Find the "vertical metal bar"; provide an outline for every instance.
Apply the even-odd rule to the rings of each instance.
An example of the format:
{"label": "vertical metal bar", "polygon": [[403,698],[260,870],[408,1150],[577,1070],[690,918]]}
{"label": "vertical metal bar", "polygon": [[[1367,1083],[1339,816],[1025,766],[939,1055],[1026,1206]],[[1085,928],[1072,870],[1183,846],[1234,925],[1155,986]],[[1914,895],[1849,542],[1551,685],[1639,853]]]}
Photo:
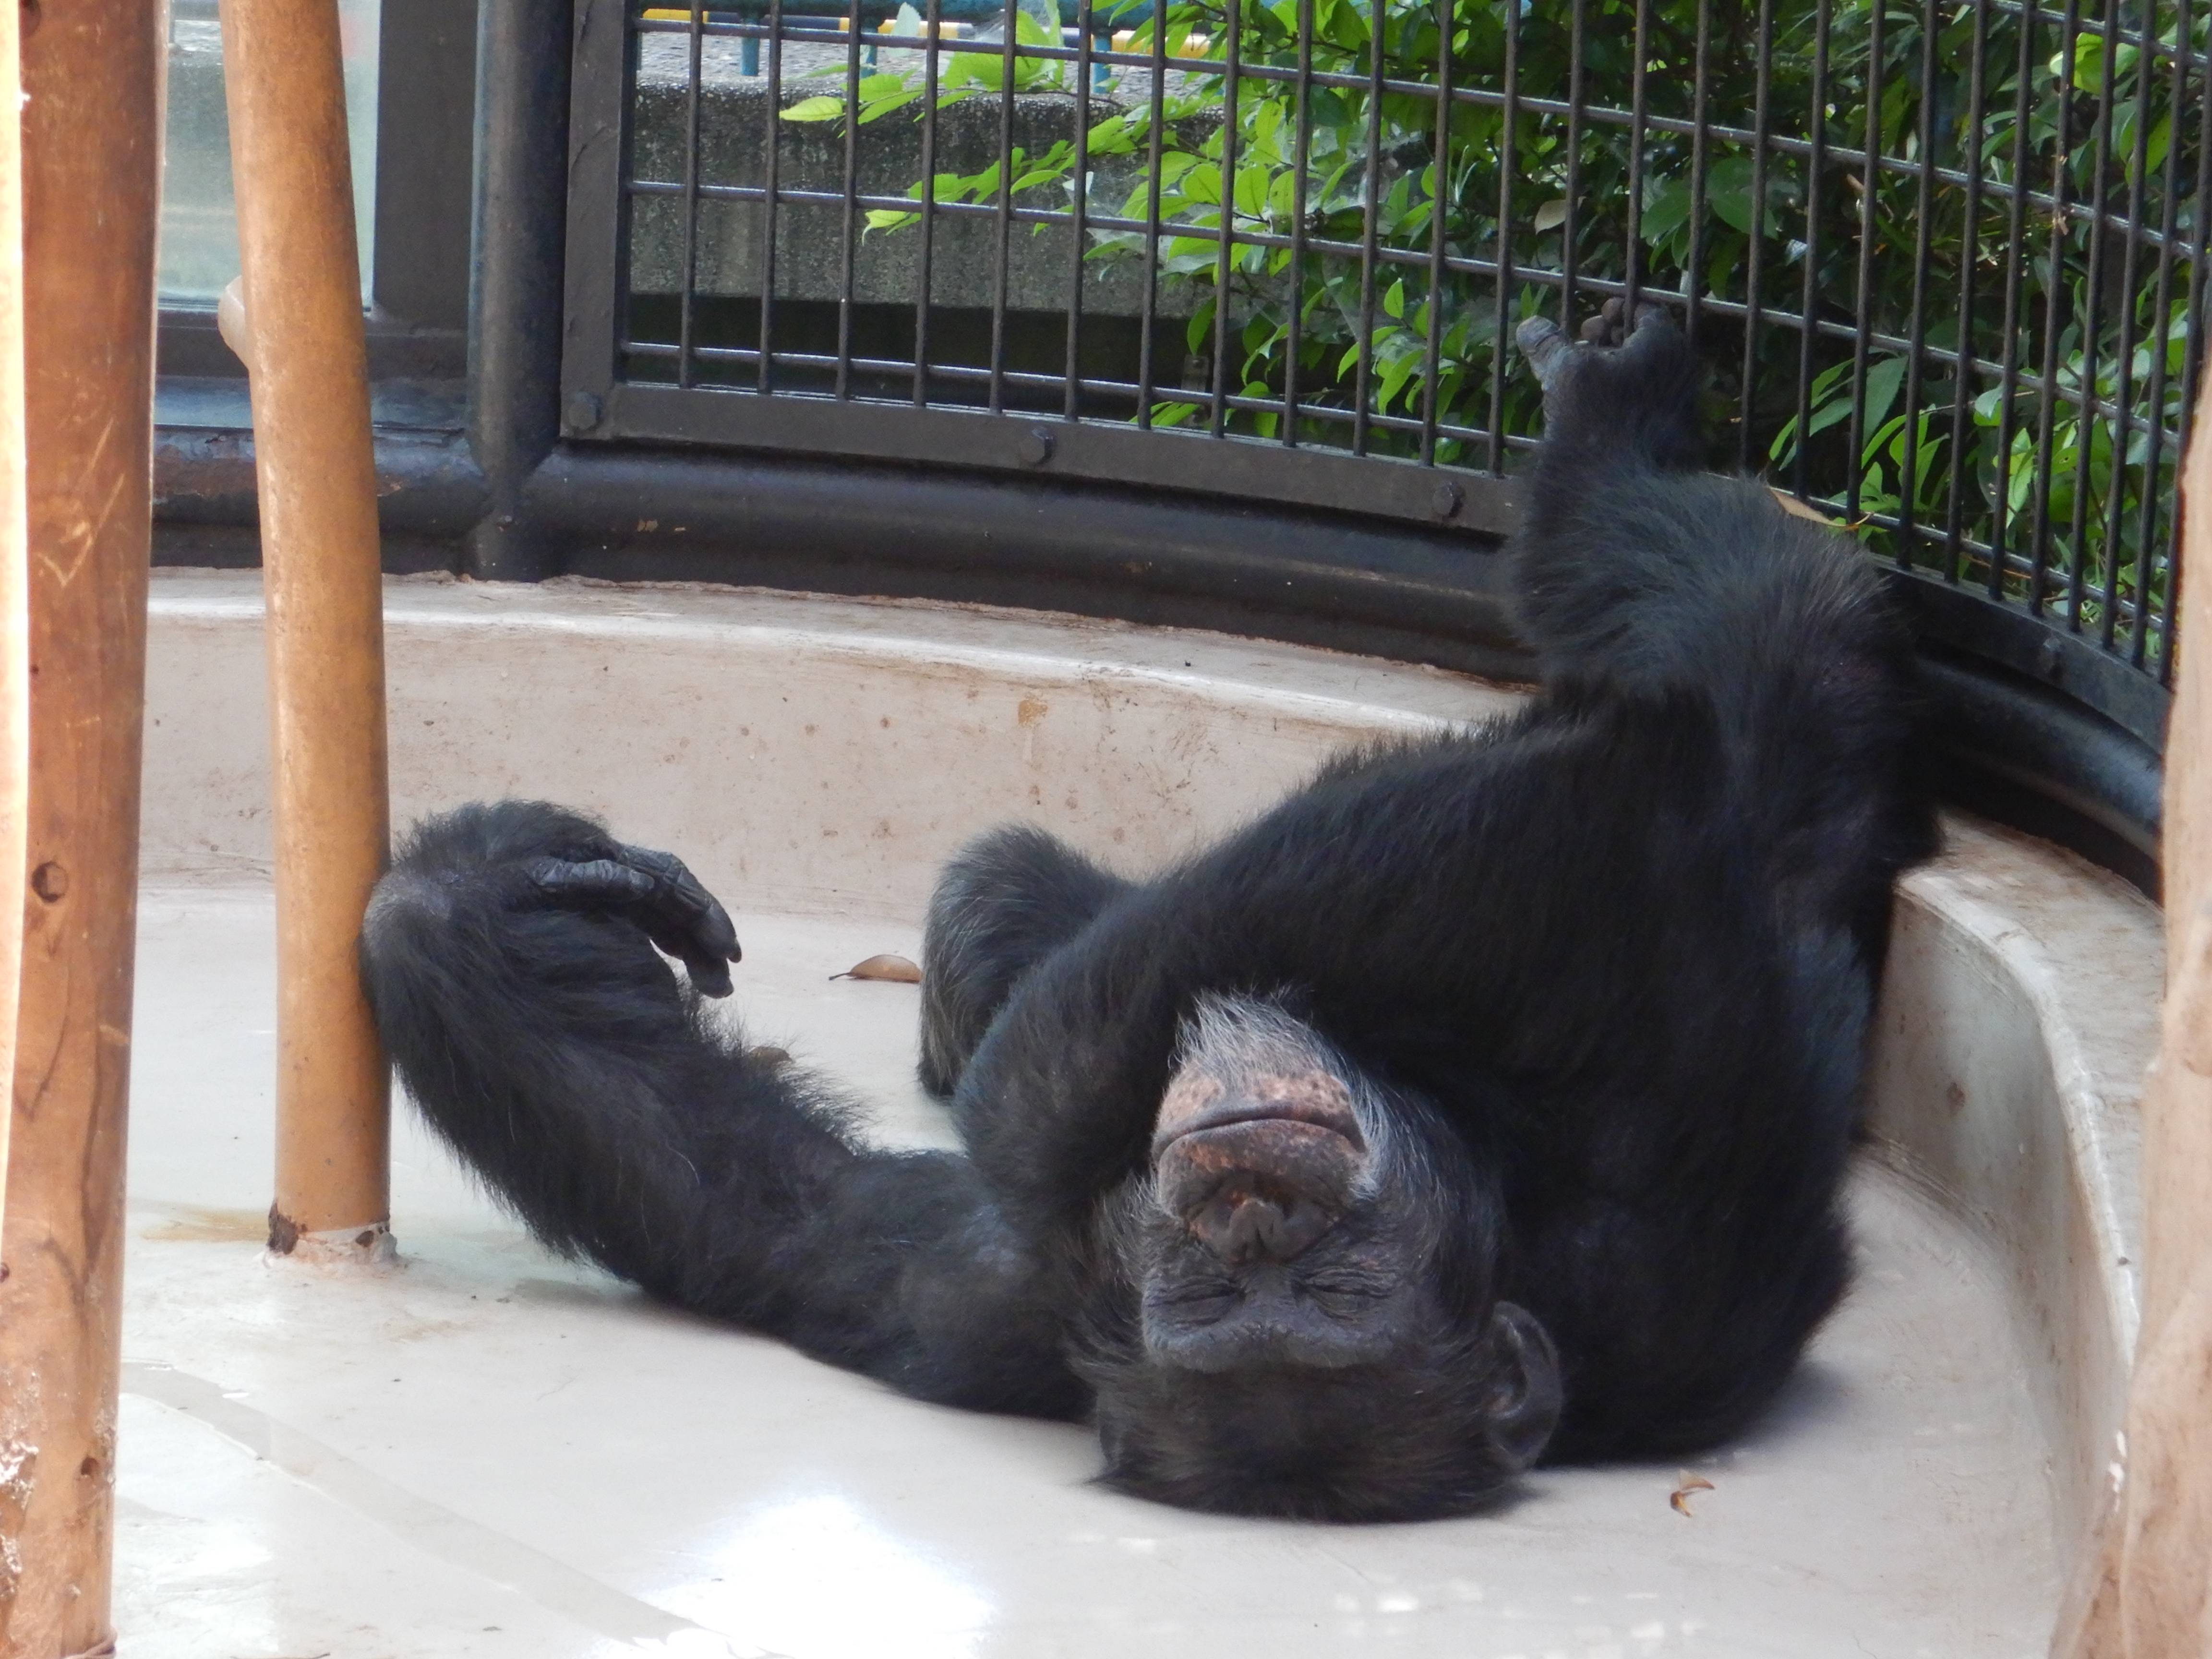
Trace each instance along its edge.
{"label": "vertical metal bar", "polygon": [[1648,114],[1649,27],[1651,0],[1636,0],[1634,29],[1634,59],[1632,74],[1632,117],[1626,203],[1627,240],[1625,259],[1625,321],[1632,322],[1638,306],[1642,266],[1641,221],[1644,191],[1645,144]]}
{"label": "vertical metal bar", "polygon": [[[1934,198],[1937,54],[1940,9],[1933,3],[1923,6],[1914,240],[1914,270],[1905,390],[1905,398],[1899,467],[1899,522],[1895,557],[1900,568],[1910,568],[1919,543],[1917,497],[1921,457],[1920,441]],[[1971,251],[1962,256],[1961,265],[1971,267]]]}
{"label": "vertical metal bar", "polygon": [[1223,436],[1226,427],[1231,323],[1231,283],[1234,264],[1238,147],[1240,40],[1241,17],[1244,0],[1225,0],[1221,143],[1221,196],[1215,271],[1214,345],[1210,379],[1212,435]]}
{"label": "vertical metal bar", "polygon": [[[2087,510],[2094,441],[2100,424],[2096,390],[2104,301],[2111,140],[2112,134],[2118,0],[2106,0],[2100,21],[2102,33],[2099,97],[2092,153],[2091,222],[2087,252],[2088,267],[2084,315],[2081,320],[2081,369],[2078,389],[2080,403],[2073,503],[2069,528],[2071,549],[2068,574],[2068,624],[2077,633],[2082,627],[2089,559]],[[2123,451],[2115,451],[2115,489]]]}
{"label": "vertical metal bar", "polygon": [[[2145,668],[2155,610],[2152,582],[2160,568],[2158,554],[2161,516],[2161,497],[2159,486],[2166,425],[2165,402],[2179,193],[2179,120],[2185,103],[2187,69],[2191,58],[2191,0],[2177,0],[2177,37],[2168,106],[2174,130],[2170,133],[2162,178],[2160,237],[2153,313],[2157,343],[2152,357],[2145,404],[2148,412],[2143,492],[2140,510],[2137,595],[2138,617],[2130,654],[2132,665]],[[2175,583],[2170,555],[2165,568],[2169,594]],[[2154,21],[2156,0],[2145,0],[2146,11]]]}
{"label": "vertical metal bar", "polygon": [[1357,454],[1366,453],[1370,426],[1374,322],[1381,186],[1380,129],[1384,76],[1382,43],[1388,21],[1388,0],[1370,0],[1370,74],[1367,92],[1360,292],[1352,448]]}
{"label": "vertical metal bar", "polygon": [[[1310,156],[1311,96],[1314,0],[1298,0],[1293,150],[1293,193],[1289,271],[1289,307],[1282,441],[1285,447],[1297,447],[1300,378],[1304,338],[1304,285],[1307,246],[1308,176]],[[1449,0],[1439,0],[1448,9]]]}
{"label": "vertical metal bar", "polygon": [[1003,25],[1000,131],[998,149],[999,186],[996,201],[994,264],[993,275],[988,376],[988,408],[995,413],[1004,410],[1005,327],[1008,291],[1012,220],[1014,87],[1017,75],[1018,0],[1007,0]]}
{"label": "vertical metal bar", "polygon": [[1169,0],[1153,0],[1152,24],[1145,244],[1145,287],[1140,303],[1138,426],[1141,430],[1152,428],[1157,383],[1155,334],[1157,322],[1164,114],[1165,46],[1170,12]]}
{"label": "vertical metal bar", "polygon": [[[2137,287],[2150,129],[2154,110],[2152,90],[2155,82],[2155,0],[2142,0],[2144,45],[2138,58],[2134,142],[2127,169],[2128,190],[2115,369],[2113,463],[2105,533],[2106,579],[2101,596],[2100,642],[2106,650],[2114,649],[2119,604],[2119,575],[2124,531],[2127,465],[2134,415],[2133,354],[2136,348],[2135,324],[2140,300]],[[2148,560],[2147,546],[2139,550],[2135,567],[2132,635],[2140,638],[2147,616]],[[2108,33],[2106,67],[2109,94],[2113,61]],[[2146,474],[2145,494],[2154,493],[2154,481]]]}
{"label": "vertical metal bar", "polygon": [[1077,21],[1076,112],[1071,210],[1071,246],[1066,343],[1064,416],[1073,421],[1079,413],[1081,376],[1080,352],[1089,167],[1087,146],[1091,119],[1091,0],[1079,0]]}
{"label": "vertical metal bar", "polygon": [[1946,581],[1956,583],[1962,578],[1965,495],[1972,482],[1968,460],[1969,415],[1976,379],[1975,320],[1984,162],[1983,137],[1986,95],[1986,65],[1990,0],[1974,0],[1974,20],[1963,168],[1966,179],[1958,276],[1957,339],[1959,360],[1956,367],[1951,430],[1951,461],[1946,513],[1943,572]]}
{"label": "vertical metal bar", "polygon": [[685,93],[685,133],[682,176],[683,198],[682,272],[679,306],[678,386],[687,388],[694,383],[694,306],[696,276],[696,243],[699,211],[698,174],[704,9],[702,0],[690,0],[687,36],[687,76]]}
{"label": "vertical metal bar", "polygon": [[1571,0],[1571,15],[1566,179],[1561,228],[1562,325],[1571,336],[1577,330],[1576,310],[1582,163],[1585,96],[1584,64],[1588,0]]}
{"label": "vertical metal bar", "polygon": [[[453,166],[453,159],[473,149],[476,115],[475,9],[441,0],[380,0],[374,12],[377,39],[374,230],[369,240],[374,307],[400,327],[463,331],[467,327],[471,259],[470,210],[472,169]],[[598,185],[599,168],[586,166],[579,182],[586,190]],[[617,215],[602,210],[600,234],[612,231]],[[618,44],[629,31],[611,29]]]}
{"label": "vertical metal bar", "polygon": [[102,3],[21,9],[23,240],[25,514],[28,547],[29,785],[25,835],[31,895],[9,921],[24,930],[19,1043],[13,1075],[4,1280],[0,1279],[0,1445],[10,1449],[3,1496],[7,1566],[0,1571],[0,1651],[26,1656],[110,1653],[116,1422],[144,653],[163,8],[155,0],[102,0]]}
{"label": "vertical metal bar", "polygon": [[2059,82],[2059,109],[2054,148],[2049,277],[2041,371],[2043,394],[2038,434],[2034,494],[2035,497],[2028,602],[2031,613],[2040,615],[2044,607],[2045,579],[2050,551],[2050,514],[2052,461],[2057,418],[2059,349],[2065,297],[2064,260],[2070,181],[2068,144],[2072,122],[2073,65],[2079,34],[2079,0],[2066,0],[2058,61],[2067,67]]}
{"label": "vertical metal bar", "polygon": [[1693,76],[1690,240],[1682,287],[1685,301],[1685,333],[1692,343],[1696,342],[1704,287],[1705,228],[1708,211],[1709,93],[1711,41],[1711,0],[1698,0],[1696,9],[1696,38]]}
{"label": "vertical metal bar", "polygon": [[774,313],[777,283],[777,260],[782,95],[783,0],[768,0],[768,76],[763,177],[764,193],[761,245],[757,391],[763,394],[773,393]]}
{"label": "vertical metal bar", "polygon": [[1865,393],[1872,323],[1871,309],[1874,289],[1874,256],[1878,225],[1877,208],[1881,188],[1881,121],[1885,0],[1878,0],[1868,9],[1869,39],[1865,88],[1864,173],[1861,190],[1859,240],[1854,307],[1856,330],[1853,354],[1845,499],[1847,519],[1855,521],[1860,518],[1865,434]]}
{"label": "vertical metal bar", "polygon": [[929,388],[929,327],[933,307],[933,258],[936,213],[935,182],[941,47],[941,0],[926,0],[923,106],[921,114],[920,208],[912,399],[916,408],[927,404]]}
{"label": "vertical metal bar", "polygon": [[1519,0],[1505,0],[1505,46],[1500,137],[1498,153],[1499,173],[1496,240],[1495,315],[1488,420],[1488,466],[1492,474],[1503,474],[1505,455],[1504,399],[1515,293],[1512,198],[1517,171],[1518,74],[1521,13]]}
{"label": "vertical metal bar", "polygon": [[1792,492],[1802,500],[1809,500],[1811,387],[1814,380],[1820,298],[1819,273],[1821,249],[1821,189],[1826,162],[1826,112],[1828,58],[1832,21],[1831,0],[1816,0],[1806,183],[1806,234],[1801,300],[1801,332],[1796,428],[1797,441],[1792,470]]}
{"label": "vertical metal bar", "polygon": [[1759,337],[1762,326],[1763,271],[1765,252],[1767,174],[1769,149],[1773,0],[1759,0],[1756,35],[1753,136],[1744,334],[1737,440],[1737,467],[1747,472],[1752,466],[1751,443],[1756,414],[1755,398]]}
{"label": "vertical metal bar", "polygon": [[848,0],[846,20],[845,116],[840,211],[841,248],[835,396],[842,400],[850,397],[857,248],[859,240],[854,199],[857,191],[860,62],[862,18],[860,0]]}
{"label": "vertical metal bar", "polygon": [[[1451,0],[1436,0],[1438,31],[1437,113],[1431,177],[1431,214],[1428,302],[1424,355],[1419,459],[1425,465],[1434,465],[1437,450],[1443,320],[1447,295],[1446,235],[1451,204],[1449,137],[1452,115],[1455,14]],[[1501,331],[1497,346],[1500,364],[1504,360],[1505,343]],[[1501,182],[1501,200],[1506,187]]]}
{"label": "vertical metal bar", "polygon": [[[525,485],[550,453],[562,429],[562,338],[568,313],[566,264],[571,181],[612,183],[599,200],[614,208],[613,234],[581,245],[603,251],[611,268],[602,287],[579,270],[578,284],[601,304],[590,320],[605,349],[575,348],[580,365],[606,371],[604,392],[623,372],[612,343],[628,333],[628,196],[634,169],[628,96],[638,37],[617,17],[604,19],[610,27],[577,28],[569,0],[483,0],[479,6],[472,241],[477,252],[470,293],[469,447],[485,477],[486,511],[469,534],[467,573],[479,580],[538,580],[556,568],[562,545],[533,519],[524,501]],[[587,78],[578,85],[589,113],[580,131],[581,156],[570,152],[571,65],[579,62],[603,73],[619,64],[624,81],[611,100],[604,96],[605,82]]]}
{"label": "vertical metal bar", "polygon": [[[483,40],[471,40],[471,117],[476,158],[467,240],[477,251],[464,292],[471,349],[467,383],[470,447],[485,475],[495,518],[520,514],[520,484],[563,430],[584,436],[601,425],[608,393],[629,369],[631,224],[635,216],[636,68],[641,33],[628,27],[567,31],[534,6],[521,27],[544,32],[529,47],[536,74],[503,60],[496,74],[483,74],[477,46],[491,41],[501,9],[483,8]],[[566,109],[556,144],[542,122],[555,115],[549,82],[556,84]],[[411,221],[392,214],[387,248],[404,240]],[[386,27],[404,11],[386,7]]]}
{"label": "vertical metal bar", "polygon": [[1991,598],[2000,598],[2010,555],[2012,453],[2021,345],[2020,332],[2026,245],[2026,222],[2031,153],[2031,99],[2034,70],[2034,25],[2032,15],[2023,10],[2017,20],[2019,31],[2010,200],[2004,260],[2005,283],[2000,382],[2000,402],[1996,449],[1997,477],[1987,590]]}

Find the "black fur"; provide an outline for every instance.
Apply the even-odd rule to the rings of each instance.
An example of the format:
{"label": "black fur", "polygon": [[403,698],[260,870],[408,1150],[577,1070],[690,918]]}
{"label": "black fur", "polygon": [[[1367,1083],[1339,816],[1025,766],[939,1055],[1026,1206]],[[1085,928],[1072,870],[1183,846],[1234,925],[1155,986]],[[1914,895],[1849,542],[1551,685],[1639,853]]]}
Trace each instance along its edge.
{"label": "black fur", "polygon": [[[1095,1418],[1115,1484],[1197,1508],[1360,1517],[1426,1516],[1476,1507],[1533,1460],[1686,1452],[1735,1432],[1767,1401],[1846,1283],[1839,1200],[1893,877],[1933,848],[1933,824],[1902,760],[1911,690],[1909,646],[1851,546],[1781,510],[1758,483],[1696,474],[1696,362],[1663,325],[1611,351],[1538,338],[1550,424],[1514,577],[1547,685],[1523,713],[1487,728],[1350,754],[1246,830],[1146,883],[1121,882],[1034,830],[995,831],[956,859],[931,906],[925,955],[923,1079],[951,1097],[967,1156],[865,1151],[823,1086],[714,1037],[652,944],[684,921],[635,880],[549,881],[548,867],[639,860],[585,819],[530,802],[467,808],[421,827],[377,894],[363,932],[366,981],[400,1073],[434,1126],[550,1245],[592,1258],[665,1299],[770,1333],[917,1396],[985,1410]],[[1358,1126],[1328,1145],[1362,1149],[1318,1242],[1276,1250],[1302,1200],[1261,1180],[1243,1228],[1214,1235],[1166,1202],[1162,1097],[1181,1073],[1266,1091],[1287,1075],[1334,1079]]]}

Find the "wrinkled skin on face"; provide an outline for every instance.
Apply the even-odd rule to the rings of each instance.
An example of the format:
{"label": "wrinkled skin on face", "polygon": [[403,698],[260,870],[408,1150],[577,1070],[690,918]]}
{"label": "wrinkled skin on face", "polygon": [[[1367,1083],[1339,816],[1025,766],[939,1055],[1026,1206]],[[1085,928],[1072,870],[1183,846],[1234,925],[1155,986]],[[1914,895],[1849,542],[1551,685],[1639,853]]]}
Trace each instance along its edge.
{"label": "wrinkled skin on face", "polygon": [[1115,1195],[1101,1224],[1136,1303],[1096,1322],[1085,1371],[1098,1391],[1097,1417],[1114,1484],[1186,1505],[1372,1519],[1475,1506],[1539,1455],[1561,1409],[1559,1376],[1549,1339],[1532,1315],[1492,1295],[1497,1200],[1455,1139],[1443,1133],[1419,1102],[1380,1088],[1308,1027],[1270,1003],[1216,998],[1192,1019],[1156,1119],[1149,1170]]}

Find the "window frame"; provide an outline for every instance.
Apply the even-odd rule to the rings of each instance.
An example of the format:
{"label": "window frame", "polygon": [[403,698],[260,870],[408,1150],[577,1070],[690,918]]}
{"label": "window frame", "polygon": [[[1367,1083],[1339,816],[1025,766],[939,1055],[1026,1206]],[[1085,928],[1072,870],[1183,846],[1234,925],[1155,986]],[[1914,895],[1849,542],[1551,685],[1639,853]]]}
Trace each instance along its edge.
{"label": "window frame", "polygon": [[[477,89],[477,6],[471,0],[382,0],[380,20],[374,258],[365,319],[371,380],[459,381],[466,373]],[[210,303],[165,298],[159,311],[156,371],[160,378],[236,383],[239,427],[244,427],[244,368],[219,338]],[[192,419],[156,423],[204,427],[216,386],[201,386]]]}

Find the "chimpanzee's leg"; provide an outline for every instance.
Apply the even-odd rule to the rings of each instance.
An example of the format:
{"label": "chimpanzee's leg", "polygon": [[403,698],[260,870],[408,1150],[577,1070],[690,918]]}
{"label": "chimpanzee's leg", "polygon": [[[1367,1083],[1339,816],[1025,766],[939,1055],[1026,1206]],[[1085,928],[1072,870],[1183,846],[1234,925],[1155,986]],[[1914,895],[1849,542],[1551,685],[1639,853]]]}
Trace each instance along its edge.
{"label": "chimpanzee's leg", "polygon": [[1040,829],[1008,825],[972,841],[947,866],[933,893],[925,930],[920,1073],[924,1087],[939,1097],[951,1096],[969,1059],[1016,983],[1036,963],[1079,932],[1127,885]]}

